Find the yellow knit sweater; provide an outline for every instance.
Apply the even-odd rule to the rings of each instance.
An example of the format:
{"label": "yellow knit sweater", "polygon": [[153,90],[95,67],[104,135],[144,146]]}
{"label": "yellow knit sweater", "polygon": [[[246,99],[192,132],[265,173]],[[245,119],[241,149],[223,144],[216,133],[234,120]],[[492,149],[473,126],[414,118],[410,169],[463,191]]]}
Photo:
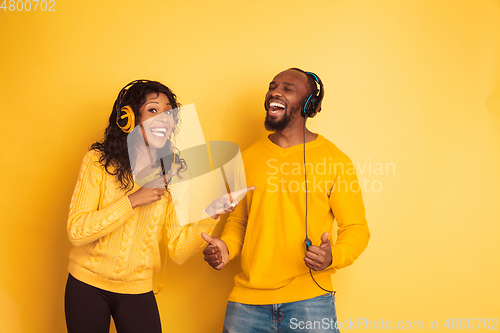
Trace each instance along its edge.
{"label": "yellow knit sweater", "polygon": [[[274,304],[298,301],[312,298],[325,293],[312,280],[303,259],[305,255],[305,183],[302,144],[283,149],[275,144],[266,137],[243,152],[243,156],[247,185],[256,185],[257,189],[248,193],[228,219],[221,237],[227,244],[231,260],[241,252],[242,273],[236,276],[234,289],[229,297],[230,301],[248,304]],[[333,262],[327,269],[313,273],[317,282],[324,288],[332,290],[331,276],[337,269],[350,265],[365,249],[369,239],[369,235],[362,196],[354,167],[349,158],[332,143],[320,135],[306,146],[308,209],[308,236],[314,245],[319,246],[321,242],[320,236],[326,231],[330,234],[329,238],[332,245]],[[334,219],[338,226],[337,237],[332,235]]]}
{"label": "yellow knit sweater", "polygon": [[189,181],[177,182],[171,186],[172,202],[167,194],[159,201],[132,209],[128,195],[139,189],[137,185],[128,193],[120,189],[116,177],[107,173],[99,162],[99,153],[90,150],[84,158],[71,202],[67,230],[70,241],[74,246],[70,253],[69,273],[77,279],[98,288],[117,293],[136,294],[150,292],[153,288],[152,282],[153,273],[159,270],[161,266],[159,243],[162,237],[162,229],[166,227],[168,242],[168,251],[173,261],[179,264],[185,261],[205,244],[200,236],[201,232],[211,233],[218,221],[211,219],[204,211],[198,222],[181,226],[180,221],[189,221]]}

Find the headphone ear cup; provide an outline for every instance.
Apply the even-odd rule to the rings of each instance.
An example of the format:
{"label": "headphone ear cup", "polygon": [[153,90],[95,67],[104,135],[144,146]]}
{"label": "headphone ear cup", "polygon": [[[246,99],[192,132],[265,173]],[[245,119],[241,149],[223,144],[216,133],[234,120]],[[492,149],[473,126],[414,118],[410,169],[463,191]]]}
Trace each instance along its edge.
{"label": "headphone ear cup", "polygon": [[128,106],[123,106],[117,114],[116,124],[123,132],[128,133],[129,133],[134,129],[135,125],[135,115],[131,107],[127,105]]}
{"label": "headphone ear cup", "polygon": [[323,99],[324,93],[324,89],[323,85],[321,81],[317,75],[311,72],[306,72],[306,74],[312,76],[316,83],[317,88],[314,94],[309,95],[306,105],[304,107],[304,113],[306,113],[308,118],[313,118],[317,113],[321,111],[321,104]]}
{"label": "headphone ear cup", "polygon": [[306,101],[302,110],[302,115],[304,118],[309,117],[314,113],[315,108],[314,103],[315,105],[315,99],[311,93],[306,99]]}
{"label": "headphone ear cup", "polygon": [[311,98],[308,101],[303,110],[303,116],[305,117],[312,118],[316,116],[316,115],[321,109],[320,104],[321,106],[321,102],[320,100],[318,104],[318,97],[311,95],[310,94]]}

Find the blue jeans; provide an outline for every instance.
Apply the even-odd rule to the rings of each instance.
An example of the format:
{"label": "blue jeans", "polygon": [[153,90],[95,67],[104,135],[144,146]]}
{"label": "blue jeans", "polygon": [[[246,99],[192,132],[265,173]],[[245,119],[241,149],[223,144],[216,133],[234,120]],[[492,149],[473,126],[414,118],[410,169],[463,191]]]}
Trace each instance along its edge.
{"label": "blue jeans", "polygon": [[223,333],[243,333],[266,332],[272,333],[305,332],[311,333],[316,332],[325,332],[340,333],[336,325],[337,320],[335,306],[335,298],[329,293],[311,299],[283,304],[261,305],[252,305],[237,303],[229,301],[226,310]]}

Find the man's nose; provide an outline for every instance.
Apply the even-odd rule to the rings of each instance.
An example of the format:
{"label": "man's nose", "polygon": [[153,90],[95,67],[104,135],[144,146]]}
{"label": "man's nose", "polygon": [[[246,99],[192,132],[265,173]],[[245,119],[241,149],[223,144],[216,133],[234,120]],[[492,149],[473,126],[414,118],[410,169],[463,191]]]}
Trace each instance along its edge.
{"label": "man's nose", "polygon": [[279,97],[283,95],[281,89],[278,87],[277,87],[271,92],[271,96],[275,97]]}

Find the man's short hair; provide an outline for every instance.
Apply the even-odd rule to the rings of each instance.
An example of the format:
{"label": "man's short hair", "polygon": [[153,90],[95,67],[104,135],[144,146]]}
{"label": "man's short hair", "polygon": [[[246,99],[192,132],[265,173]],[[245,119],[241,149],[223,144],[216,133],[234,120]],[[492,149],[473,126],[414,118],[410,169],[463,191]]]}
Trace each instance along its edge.
{"label": "man's short hair", "polygon": [[298,68],[289,68],[289,70],[293,70],[298,71],[306,75],[309,87],[309,94],[315,94],[317,90],[317,86],[316,81],[312,75]]}

